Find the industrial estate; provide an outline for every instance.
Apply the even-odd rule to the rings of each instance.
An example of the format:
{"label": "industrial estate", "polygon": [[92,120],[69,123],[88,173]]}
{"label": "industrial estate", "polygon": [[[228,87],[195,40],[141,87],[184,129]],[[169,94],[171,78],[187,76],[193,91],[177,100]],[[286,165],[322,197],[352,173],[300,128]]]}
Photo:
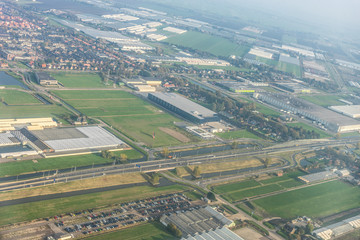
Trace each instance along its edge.
{"label": "industrial estate", "polygon": [[[215,15],[196,1],[140,1],[56,0],[50,1],[4,0],[0,5],[0,239],[12,240],[59,239],[119,239],[244,240],[279,239],[322,240],[335,239],[349,240],[360,238],[360,49],[354,40],[325,34],[298,22],[283,20],[279,23],[276,16],[269,12],[269,22],[265,25],[258,21],[260,13],[246,12],[235,3],[214,3]],[[231,7],[243,11],[244,18],[228,15]]]}

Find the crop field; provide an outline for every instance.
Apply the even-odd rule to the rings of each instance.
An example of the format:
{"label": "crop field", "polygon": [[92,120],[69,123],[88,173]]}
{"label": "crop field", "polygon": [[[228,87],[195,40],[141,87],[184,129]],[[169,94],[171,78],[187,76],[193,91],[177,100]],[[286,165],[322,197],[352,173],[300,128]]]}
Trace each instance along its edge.
{"label": "crop field", "polygon": [[327,107],[335,105],[344,105],[346,104],[338,100],[342,98],[342,96],[340,95],[325,95],[307,96],[306,95],[299,97],[301,98],[315,104],[320,106]]}
{"label": "crop field", "polygon": [[152,223],[148,223],[141,225],[117,231],[110,232],[87,238],[87,239],[92,240],[100,240],[104,239],[111,240],[125,239],[130,240],[154,240],[159,239],[157,240],[163,239],[174,240],[178,239],[166,231],[163,225],[159,223],[154,222]]}
{"label": "crop field", "polygon": [[169,193],[182,192],[188,188],[178,185],[170,185],[172,186],[159,187],[141,186],[96,193],[86,194],[77,196],[67,197],[57,199],[40,201],[9,206],[0,207],[0,225],[13,224],[18,222],[27,221],[40,218],[49,217],[56,215],[104,206],[112,204],[136,200]]}
{"label": "crop field", "polygon": [[224,139],[229,139],[246,138],[257,139],[261,139],[261,138],[246,130],[236,130],[238,131],[234,131],[218,133],[216,135]]}
{"label": "crop field", "polygon": [[276,69],[277,69],[284,72],[291,73],[297,77],[301,77],[301,71],[300,66],[294,64],[282,62],[278,62]]}
{"label": "crop field", "polygon": [[242,57],[248,52],[250,48],[249,46],[239,45],[232,42],[224,38],[207,34],[191,31],[186,32],[186,33],[166,39],[163,41],[173,44],[198,50],[212,54],[216,56],[227,56],[234,55]]}
{"label": "crop field", "polygon": [[14,90],[0,90],[0,100],[4,102],[9,105],[33,105],[42,104],[40,101],[30,94],[25,92]]}
{"label": "crop field", "polygon": [[320,138],[327,138],[332,136],[327,133],[319,129],[312,126],[308,125],[307,124],[298,122],[299,123],[290,123],[286,124],[289,126],[296,127],[301,127],[306,130],[313,131],[314,131],[320,134]]}
{"label": "crop field", "polygon": [[[127,92],[118,90],[111,90],[65,91],[54,91],[56,94],[78,110],[89,117],[96,117],[101,119],[110,125],[114,127],[132,139],[153,147],[169,145],[181,144],[182,142],[173,136],[161,130],[164,128],[170,128],[180,135],[190,136],[193,141],[195,138],[184,131],[174,126],[173,122],[180,120],[167,113],[166,113],[141,99]],[[155,138],[152,137],[155,132]]]}
{"label": "crop field", "polygon": [[[92,165],[94,162],[95,166],[97,164],[109,163],[114,161],[111,159],[107,159],[100,156],[100,154],[88,154],[86,155],[68,156],[64,157],[48,158],[38,159],[37,162],[33,162],[32,160],[16,161],[4,163],[1,164],[0,173],[0,177],[7,176],[12,176],[21,174],[41,171],[52,170],[76,167]],[[113,152],[117,155],[123,153],[127,155],[129,159],[136,159],[142,157],[139,153],[134,150],[127,150],[123,151]]]}
{"label": "crop field", "polygon": [[214,191],[230,201],[235,202],[239,201],[245,198],[253,197],[264,194],[295,187],[303,185],[300,181],[296,180],[296,177],[304,174],[304,173],[297,171],[286,174],[281,177],[274,177],[264,180],[257,181],[255,180],[250,180],[244,181],[215,186],[213,188]]}
{"label": "crop field", "polygon": [[276,216],[284,218],[293,218],[297,216],[303,216],[305,215],[312,218],[322,217],[348,210],[354,208],[360,207],[360,191],[359,187],[350,185],[346,183],[337,180],[303,188],[294,190],[263,198],[254,201],[254,203],[262,208],[273,216]]}
{"label": "crop field", "polygon": [[66,87],[73,88],[103,88],[107,87],[102,81],[101,77],[96,73],[80,73],[60,72],[52,73],[50,75],[60,82]]}

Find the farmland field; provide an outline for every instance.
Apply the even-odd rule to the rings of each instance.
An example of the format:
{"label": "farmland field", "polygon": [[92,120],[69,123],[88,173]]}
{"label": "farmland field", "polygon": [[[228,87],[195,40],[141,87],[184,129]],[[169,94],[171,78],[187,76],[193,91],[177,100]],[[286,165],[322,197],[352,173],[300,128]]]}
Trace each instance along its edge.
{"label": "farmland field", "polygon": [[130,240],[146,240],[165,239],[172,240],[179,239],[174,237],[166,231],[164,227],[159,223],[153,222],[155,223],[148,223],[141,225],[121,230],[117,231],[114,231],[87,238],[87,239],[92,240],[100,240],[104,239],[111,240],[125,239]]}
{"label": "farmland field", "polygon": [[[36,172],[40,171],[61,169],[75,167],[86,166],[94,164],[101,164],[106,163],[113,162],[113,159],[107,159],[100,156],[100,154],[86,154],[88,155],[67,156],[63,157],[49,158],[38,159],[35,163],[31,160],[18,161],[14,161],[1,164],[0,173],[0,177],[5,176],[12,176],[21,174],[25,173]],[[128,159],[136,159],[142,157],[139,153],[134,150],[126,150],[114,152],[115,155],[119,155],[123,153],[127,155]]]}
{"label": "farmland field", "polygon": [[52,73],[50,75],[60,82],[66,87],[72,87],[77,88],[75,87],[82,88],[102,88],[106,87],[102,81],[102,80],[98,74],[94,73],[79,73],[60,72]]}
{"label": "farmland field", "polygon": [[14,90],[0,90],[0,97],[2,102],[3,100],[6,104],[11,105],[38,105],[42,104],[40,101],[30,94],[25,92]]}
{"label": "farmland field", "polygon": [[[97,117],[119,130],[132,139],[153,147],[160,146],[180,144],[183,142],[160,129],[167,128],[174,130],[179,134],[189,136],[189,134],[180,129],[176,128],[173,122],[179,120],[171,115],[166,113],[141,99],[127,92],[118,90],[98,90],[76,91],[53,91],[68,103],[84,114],[90,117]],[[190,139],[196,139],[190,135]],[[153,136],[155,132],[155,138]]]}
{"label": "farmland field", "polygon": [[203,51],[212,54],[216,56],[225,56],[227,57],[231,55],[244,56],[248,52],[250,48],[249,46],[239,45],[232,42],[224,38],[207,34],[191,31],[186,32],[186,33],[163,40],[168,43]]}
{"label": "farmland field", "polygon": [[276,216],[284,218],[291,218],[305,215],[313,218],[326,216],[348,210],[353,208],[360,207],[360,191],[359,187],[350,185],[346,183],[337,180],[290,191],[259,199],[254,201],[254,203],[262,208],[273,216]]}
{"label": "farmland field", "polygon": [[274,177],[264,180],[256,181],[258,180],[249,180],[245,181],[226,184],[222,185],[218,185],[213,187],[214,192],[222,195],[222,196],[230,201],[235,202],[243,199],[252,197],[273,192],[303,185],[300,181],[296,180],[296,177],[305,174],[298,171],[288,173],[283,176],[279,177]]}
{"label": "farmland field", "polygon": [[300,66],[294,64],[282,62],[278,62],[276,69],[280,70],[281,71],[291,73],[295,75],[297,77],[301,77],[301,71]]}
{"label": "farmland field", "polygon": [[306,95],[299,97],[301,98],[308,101],[320,106],[327,107],[335,105],[344,105],[346,104],[338,100],[342,98],[342,96],[340,95],[324,95],[308,96],[304,96]]}
{"label": "farmland field", "polygon": [[229,139],[244,138],[261,139],[261,138],[246,130],[239,130],[235,131],[227,132],[217,133],[216,135],[224,139]]}

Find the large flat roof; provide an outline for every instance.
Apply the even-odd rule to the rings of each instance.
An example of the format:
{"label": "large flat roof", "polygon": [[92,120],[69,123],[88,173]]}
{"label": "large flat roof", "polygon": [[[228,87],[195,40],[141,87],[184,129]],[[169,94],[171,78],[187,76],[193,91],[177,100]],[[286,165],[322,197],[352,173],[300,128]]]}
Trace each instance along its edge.
{"label": "large flat roof", "polygon": [[176,107],[198,118],[203,118],[216,116],[218,114],[217,113],[202,106],[178,94],[174,93],[165,93],[158,92],[154,93],[151,93],[148,95],[152,95]]}
{"label": "large flat roof", "polygon": [[332,106],[329,108],[335,111],[339,112],[347,116],[349,116],[353,118],[360,118],[360,105],[346,105],[342,106]]}

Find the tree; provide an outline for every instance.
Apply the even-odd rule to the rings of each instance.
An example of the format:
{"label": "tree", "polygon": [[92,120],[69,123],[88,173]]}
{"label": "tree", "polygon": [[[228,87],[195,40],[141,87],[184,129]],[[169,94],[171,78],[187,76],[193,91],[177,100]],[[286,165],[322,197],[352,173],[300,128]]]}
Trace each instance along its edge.
{"label": "tree", "polygon": [[231,147],[232,149],[236,149],[238,145],[238,144],[235,140],[233,143],[232,141]]}
{"label": "tree", "polygon": [[314,229],[314,227],[312,223],[310,221],[306,226],[306,233],[311,234]]}
{"label": "tree", "polygon": [[151,183],[154,185],[159,184],[159,179],[160,179],[158,174],[157,173],[153,173],[151,176]]}
{"label": "tree", "polygon": [[169,156],[169,151],[167,147],[164,147],[162,151],[161,150],[161,155],[166,158]]}
{"label": "tree", "polygon": [[180,168],[178,167],[175,168],[176,174],[177,176],[181,177],[182,176],[182,172]]}
{"label": "tree", "polygon": [[216,201],[216,198],[214,193],[212,192],[208,192],[207,194],[207,198],[212,201]]}
{"label": "tree", "polygon": [[175,236],[179,238],[182,236],[182,232],[176,227],[177,226],[172,223],[169,223],[167,227],[170,232]]}
{"label": "tree", "polygon": [[268,157],[266,157],[264,161],[264,166],[267,168],[269,166],[270,162],[270,158]]}
{"label": "tree", "polygon": [[114,153],[109,151],[110,150],[105,150],[101,151],[101,156],[104,158],[108,159],[112,159],[114,157]]}
{"label": "tree", "polygon": [[360,149],[360,140],[358,143],[357,141],[356,148],[359,149]]}
{"label": "tree", "polygon": [[196,166],[193,171],[193,175],[197,178],[200,177],[201,173],[200,168],[199,166]]}

